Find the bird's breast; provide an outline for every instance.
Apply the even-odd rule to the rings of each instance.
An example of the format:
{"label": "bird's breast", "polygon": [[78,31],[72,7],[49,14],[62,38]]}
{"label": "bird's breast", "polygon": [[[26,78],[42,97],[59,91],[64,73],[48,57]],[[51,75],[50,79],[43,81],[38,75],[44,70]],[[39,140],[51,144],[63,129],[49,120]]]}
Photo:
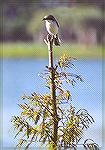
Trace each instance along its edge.
{"label": "bird's breast", "polygon": [[46,28],[49,34],[56,35],[58,32],[58,25],[57,27],[56,22],[50,22],[46,21]]}

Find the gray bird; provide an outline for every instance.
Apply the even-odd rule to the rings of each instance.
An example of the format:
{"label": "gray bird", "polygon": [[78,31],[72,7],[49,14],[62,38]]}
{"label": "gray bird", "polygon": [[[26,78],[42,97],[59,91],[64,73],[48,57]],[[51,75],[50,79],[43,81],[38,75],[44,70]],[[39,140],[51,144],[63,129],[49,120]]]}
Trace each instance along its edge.
{"label": "gray bird", "polygon": [[46,24],[46,28],[48,32],[52,37],[53,35],[54,43],[56,46],[60,46],[60,42],[61,44],[60,40],[58,36],[59,24],[53,15],[50,15],[46,16],[42,19],[45,20]]}

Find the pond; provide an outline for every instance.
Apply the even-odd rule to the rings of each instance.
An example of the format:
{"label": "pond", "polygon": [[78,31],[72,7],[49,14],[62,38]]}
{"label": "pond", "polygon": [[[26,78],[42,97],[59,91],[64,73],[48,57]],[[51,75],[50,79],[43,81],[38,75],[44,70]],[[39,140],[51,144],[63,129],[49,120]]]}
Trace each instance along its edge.
{"label": "pond", "polygon": [[[44,59],[4,59],[2,63],[3,67],[3,120],[3,147],[7,148],[5,147],[11,148],[16,146],[16,139],[14,139],[14,134],[12,130],[11,119],[12,116],[17,115],[19,114],[20,110],[17,104],[21,102],[21,96],[24,94],[30,95],[31,93],[35,91],[39,93],[40,92],[43,94],[49,90],[44,86],[45,81],[38,76],[38,73],[40,73],[45,69],[44,67],[48,64],[48,60]],[[97,143],[101,146],[102,146],[102,89],[104,92],[102,85],[102,63],[104,63],[105,65],[105,61],[99,60],[93,59],[95,60],[76,60],[74,63],[75,66],[73,70],[78,74],[80,74],[83,76],[84,82],[77,82],[74,88],[71,86],[68,87],[70,90],[72,94],[72,103],[78,111],[78,109],[86,108],[90,114],[95,119],[95,123],[91,125],[89,129],[85,132],[83,139],[91,138]]]}

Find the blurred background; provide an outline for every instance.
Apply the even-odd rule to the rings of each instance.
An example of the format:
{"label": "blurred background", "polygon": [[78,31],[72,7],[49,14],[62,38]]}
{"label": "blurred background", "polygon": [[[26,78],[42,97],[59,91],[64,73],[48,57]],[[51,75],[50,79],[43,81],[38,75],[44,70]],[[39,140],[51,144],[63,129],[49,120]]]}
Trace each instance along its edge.
{"label": "blurred background", "polygon": [[[101,49],[104,42],[105,44],[105,29],[104,31],[105,22],[104,0],[84,0],[86,1],[80,0],[68,0],[64,2],[63,0],[58,0],[54,2],[41,0],[37,1],[33,0],[22,0],[24,1],[18,0],[4,0],[0,5],[2,12],[0,19],[0,41],[6,42],[3,44],[4,48],[3,57],[22,57],[29,56],[33,57],[35,56],[46,57],[47,53],[44,51],[45,45],[42,48],[43,40],[47,34],[44,23],[43,24],[42,19],[45,15],[52,14],[56,17],[60,24],[60,37],[62,41],[62,51],[66,48],[66,52],[74,56],[81,57],[101,57]],[[82,52],[82,46],[86,50]],[[22,45],[20,47],[20,41]],[[38,51],[34,49],[40,49]],[[77,45],[79,46],[77,50]],[[71,48],[71,53],[70,51]]]}
{"label": "blurred background", "polygon": [[20,97],[24,94],[29,94],[35,91],[43,93],[48,92],[44,86],[45,82],[38,77],[38,73],[44,70],[44,66],[48,65],[48,54],[47,47],[43,41],[47,34],[45,24],[42,20],[44,16],[50,14],[54,15],[57,19],[60,25],[59,35],[62,43],[60,47],[54,47],[55,62],[56,62],[56,58],[64,54],[77,58],[77,61],[73,64],[77,67],[72,69],[74,72],[82,75],[84,79],[84,83],[77,83],[75,88],[69,87],[72,94],[72,100],[73,104],[77,109],[84,108],[88,110],[95,120],[95,124],[85,133],[83,139],[91,138],[102,147],[103,139],[102,128],[105,132],[102,119],[103,115],[103,100],[105,88],[103,85],[105,83],[103,66],[105,66],[104,54],[105,48],[105,9],[104,0],[68,0],[64,1],[62,0],[58,0],[53,2],[50,0],[47,3],[43,0],[35,1],[37,0],[4,0],[0,5],[1,10],[0,23],[0,60],[2,76],[2,93],[3,100],[1,110],[2,108],[3,122],[3,149],[13,147],[15,146],[16,142],[13,137],[15,133],[12,133],[11,118],[14,115],[19,115],[20,111],[17,104],[21,102]]}

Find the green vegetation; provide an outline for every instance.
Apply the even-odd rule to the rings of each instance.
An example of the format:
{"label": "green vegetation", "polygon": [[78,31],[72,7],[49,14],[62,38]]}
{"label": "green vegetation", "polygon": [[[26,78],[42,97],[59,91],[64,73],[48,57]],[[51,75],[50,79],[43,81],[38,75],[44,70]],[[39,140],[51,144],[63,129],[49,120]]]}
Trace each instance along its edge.
{"label": "green vegetation", "polygon": [[[17,43],[6,43],[2,44],[1,42],[0,47],[0,57],[7,58],[29,58],[27,57],[33,58],[31,57],[36,58],[46,58],[48,57],[48,53],[47,48],[45,44],[35,43],[23,43],[19,42]],[[94,46],[78,45],[74,44],[74,45],[69,43],[67,44],[63,44],[59,47],[55,47],[55,52],[54,52],[56,57],[61,55],[65,53],[67,55],[78,58],[102,58],[102,47],[100,46]]]}
{"label": "green vegetation", "polygon": [[15,138],[19,137],[18,138],[18,143],[16,147],[17,148],[21,149],[23,146],[26,150],[30,149],[30,146],[36,147],[36,142],[40,143],[40,149],[44,147],[48,150],[53,150],[70,149],[77,150],[80,146],[84,147],[85,150],[99,150],[99,145],[95,143],[92,139],[86,139],[81,145],[80,141],[83,137],[84,133],[90,126],[90,125],[94,123],[94,121],[93,117],[89,114],[87,110],[83,109],[76,110],[74,106],[72,106],[71,96],[71,92],[70,91],[65,85],[65,83],[74,87],[77,80],[81,81],[82,82],[83,81],[81,75],[77,75],[72,73],[72,72],[67,71],[67,69],[73,67],[73,63],[74,59],[65,55],[61,57],[60,58],[57,64],[53,66],[53,58],[50,51],[50,55],[49,59],[51,56],[52,61],[48,61],[50,62],[49,66],[46,66],[46,70],[42,73],[40,75],[44,80],[45,78],[46,83],[45,87],[49,88],[49,93],[47,93],[43,95],[40,93],[33,92],[30,96],[24,95],[23,95],[21,104],[19,104],[19,106],[21,110],[20,114],[17,116],[13,116],[11,122],[12,122],[14,131],[16,131]]}

